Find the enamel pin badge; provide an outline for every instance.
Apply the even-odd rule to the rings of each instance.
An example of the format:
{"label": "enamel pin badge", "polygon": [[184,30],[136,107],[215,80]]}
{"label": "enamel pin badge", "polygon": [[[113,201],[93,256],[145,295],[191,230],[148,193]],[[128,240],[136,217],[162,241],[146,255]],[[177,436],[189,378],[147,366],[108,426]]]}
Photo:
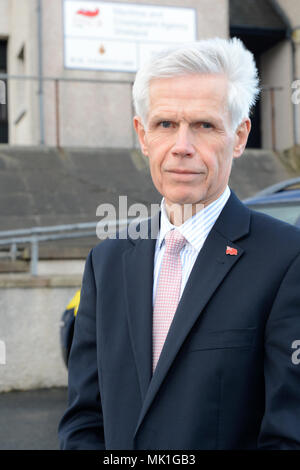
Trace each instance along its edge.
{"label": "enamel pin badge", "polygon": [[233,248],[234,247],[227,246],[226,249],[226,255],[237,255],[238,253],[237,249]]}

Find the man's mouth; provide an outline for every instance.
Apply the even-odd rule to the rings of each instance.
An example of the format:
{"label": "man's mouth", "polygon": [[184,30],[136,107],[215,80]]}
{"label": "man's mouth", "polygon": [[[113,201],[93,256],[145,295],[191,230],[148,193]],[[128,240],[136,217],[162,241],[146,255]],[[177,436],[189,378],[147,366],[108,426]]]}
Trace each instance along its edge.
{"label": "man's mouth", "polygon": [[170,169],[165,170],[167,174],[169,174],[170,178],[172,178],[179,181],[191,181],[195,179],[196,178],[203,177],[206,173],[203,171],[192,169],[172,168]]}
{"label": "man's mouth", "polygon": [[167,172],[179,174],[195,174],[199,174],[203,173],[203,172],[195,170],[189,169],[180,169],[174,168],[176,169],[170,169],[166,170]]}

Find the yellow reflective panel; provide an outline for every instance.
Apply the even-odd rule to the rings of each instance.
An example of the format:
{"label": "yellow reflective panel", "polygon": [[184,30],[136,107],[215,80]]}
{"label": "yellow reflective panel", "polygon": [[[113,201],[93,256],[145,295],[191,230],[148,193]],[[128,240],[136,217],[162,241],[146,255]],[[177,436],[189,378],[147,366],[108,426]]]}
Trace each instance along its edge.
{"label": "yellow reflective panel", "polygon": [[80,289],[79,289],[71,300],[67,306],[66,310],[74,309],[74,315],[76,316],[78,309],[80,301]]}

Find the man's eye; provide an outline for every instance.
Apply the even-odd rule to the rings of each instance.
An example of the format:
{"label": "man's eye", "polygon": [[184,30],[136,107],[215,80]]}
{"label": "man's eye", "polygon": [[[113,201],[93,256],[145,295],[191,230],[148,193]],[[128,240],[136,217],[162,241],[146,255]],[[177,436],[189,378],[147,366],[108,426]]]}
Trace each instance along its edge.
{"label": "man's eye", "polygon": [[208,129],[212,127],[212,125],[211,124],[207,122],[204,122],[201,124],[203,128]]}
{"label": "man's eye", "polygon": [[160,126],[162,126],[164,128],[170,128],[172,124],[171,121],[162,121],[161,123],[160,121]]}

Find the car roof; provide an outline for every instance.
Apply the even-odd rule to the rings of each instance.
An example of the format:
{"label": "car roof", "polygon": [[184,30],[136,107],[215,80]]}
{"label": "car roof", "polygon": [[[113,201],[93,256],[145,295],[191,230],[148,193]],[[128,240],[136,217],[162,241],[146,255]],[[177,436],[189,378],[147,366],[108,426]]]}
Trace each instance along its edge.
{"label": "car roof", "polygon": [[286,180],[268,187],[261,191],[257,193],[253,196],[242,201],[247,205],[260,204],[285,203],[289,203],[300,202],[300,177],[299,177]]}

